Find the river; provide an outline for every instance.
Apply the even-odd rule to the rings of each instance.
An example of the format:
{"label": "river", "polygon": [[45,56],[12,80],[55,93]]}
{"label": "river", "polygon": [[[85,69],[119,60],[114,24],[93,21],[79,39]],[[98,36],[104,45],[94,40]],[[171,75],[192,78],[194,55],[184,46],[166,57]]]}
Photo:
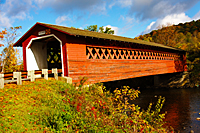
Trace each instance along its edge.
{"label": "river", "polygon": [[141,108],[146,110],[150,102],[156,104],[156,102],[159,96],[165,97],[165,102],[162,110],[163,114],[166,110],[167,113],[165,117],[165,121],[167,122],[166,126],[172,126],[176,132],[184,133],[188,133],[192,130],[196,133],[200,133],[200,121],[196,120],[196,118],[200,117],[200,88],[194,88],[174,89],[161,89],[157,88],[159,89],[140,89],[141,93],[138,98],[134,101],[135,104],[140,106]]}

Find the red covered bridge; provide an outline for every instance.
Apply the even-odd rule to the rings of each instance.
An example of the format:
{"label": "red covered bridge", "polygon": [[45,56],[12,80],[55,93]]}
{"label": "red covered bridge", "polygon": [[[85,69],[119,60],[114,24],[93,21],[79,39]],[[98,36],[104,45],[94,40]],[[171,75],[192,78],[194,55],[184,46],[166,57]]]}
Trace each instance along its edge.
{"label": "red covered bridge", "polygon": [[74,82],[78,81],[80,76],[87,76],[90,83],[111,81],[132,78],[153,75],[181,72],[187,71],[186,62],[186,52],[182,50],[166,46],[160,44],[154,43],[118,36],[102,33],[95,32],[72,28],[61,26],[42,23],[36,23],[33,27],[22,36],[13,46],[18,46],[23,47],[23,61],[25,70],[33,70],[50,69],[55,68],[62,69],[63,76],[71,77]]}

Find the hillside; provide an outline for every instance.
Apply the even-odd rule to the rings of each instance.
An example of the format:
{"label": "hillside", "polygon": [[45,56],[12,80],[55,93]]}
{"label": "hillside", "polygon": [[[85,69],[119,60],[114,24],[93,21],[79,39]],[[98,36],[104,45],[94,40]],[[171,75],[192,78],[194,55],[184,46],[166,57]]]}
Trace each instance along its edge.
{"label": "hillside", "polygon": [[167,24],[169,25],[164,25],[160,26],[158,30],[155,30],[149,33],[150,34],[140,35],[140,36],[135,38],[135,39],[140,40],[144,40],[152,42],[154,42],[174,47],[183,49],[189,51],[187,50],[191,50],[188,46],[192,45],[190,44],[195,44],[200,42],[200,20],[198,20],[196,21],[188,22],[183,24],[181,23],[177,25],[173,25]]}

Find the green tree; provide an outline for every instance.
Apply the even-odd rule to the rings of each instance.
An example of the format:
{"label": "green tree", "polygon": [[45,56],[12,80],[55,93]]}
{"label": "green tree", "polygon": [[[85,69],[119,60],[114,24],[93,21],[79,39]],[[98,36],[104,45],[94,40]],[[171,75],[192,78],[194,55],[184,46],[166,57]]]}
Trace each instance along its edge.
{"label": "green tree", "polygon": [[103,26],[98,28],[98,26],[96,25],[89,25],[91,26],[86,26],[88,27],[83,30],[87,30],[97,32],[109,34],[114,34],[114,30],[111,30],[111,28],[107,27],[104,28]]}
{"label": "green tree", "polygon": [[83,30],[95,31],[93,32],[98,32],[98,30],[97,25],[89,25],[91,26],[86,26],[88,27]]}

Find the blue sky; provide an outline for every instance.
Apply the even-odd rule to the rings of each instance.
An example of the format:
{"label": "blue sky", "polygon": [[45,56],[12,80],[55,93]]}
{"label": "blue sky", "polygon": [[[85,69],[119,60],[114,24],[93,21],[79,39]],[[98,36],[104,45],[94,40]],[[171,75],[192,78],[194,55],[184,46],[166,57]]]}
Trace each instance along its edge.
{"label": "blue sky", "polygon": [[111,28],[115,30],[115,34],[120,36],[129,37],[133,38],[141,34],[147,33],[155,29],[160,25],[166,25],[167,23],[174,24],[182,23],[200,19],[200,0],[0,0],[0,30],[13,26],[22,26],[20,33],[21,36],[37,22],[41,22],[45,23],[61,25],[71,27],[71,26],[83,29],[90,25],[106,26]]}

